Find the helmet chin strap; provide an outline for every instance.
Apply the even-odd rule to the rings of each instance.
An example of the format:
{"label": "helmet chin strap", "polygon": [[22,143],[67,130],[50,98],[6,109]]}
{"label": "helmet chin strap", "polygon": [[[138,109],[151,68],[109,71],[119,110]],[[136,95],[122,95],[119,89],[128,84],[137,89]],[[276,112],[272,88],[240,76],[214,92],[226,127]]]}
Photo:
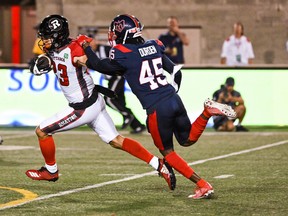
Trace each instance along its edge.
{"label": "helmet chin strap", "polygon": [[110,46],[113,47],[117,45],[116,41],[117,37],[114,33],[112,37],[110,38],[112,39],[109,39]]}

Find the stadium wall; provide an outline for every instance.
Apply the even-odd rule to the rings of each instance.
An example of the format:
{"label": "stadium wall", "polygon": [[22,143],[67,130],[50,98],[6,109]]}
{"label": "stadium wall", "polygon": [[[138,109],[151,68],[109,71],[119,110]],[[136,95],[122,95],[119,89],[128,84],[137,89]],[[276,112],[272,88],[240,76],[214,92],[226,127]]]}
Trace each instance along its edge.
{"label": "stadium wall", "polygon": [[117,14],[124,13],[134,14],[143,22],[146,27],[153,26],[166,26],[166,18],[171,15],[177,16],[182,27],[201,26],[200,39],[195,41],[191,36],[191,42],[192,46],[200,46],[200,50],[197,53],[198,57],[190,63],[193,64],[218,64],[220,60],[220,54],[223,41],[232,33],[232,27],[235,22],[240,20],[244,25],[245,33],[252,42],[254,47],[255,57],[255,64],[287,64],[288,62],[285,44],[288,38],[288,30],[287,26],[288,14],[288,1],[284,0],[275,0],[271,1],[261,0],[164,0],[148,0],[142,1],[138,0],[124,0],[120,1],[116,0],[36,0],[37,6],[37,20],[40,21],[44,16],[54,13],[58,13],[62,14],[70,20],[71,30],[71,36],[77,36],[79,26],[90,25],[106,27],[106,32],[111,21]]}

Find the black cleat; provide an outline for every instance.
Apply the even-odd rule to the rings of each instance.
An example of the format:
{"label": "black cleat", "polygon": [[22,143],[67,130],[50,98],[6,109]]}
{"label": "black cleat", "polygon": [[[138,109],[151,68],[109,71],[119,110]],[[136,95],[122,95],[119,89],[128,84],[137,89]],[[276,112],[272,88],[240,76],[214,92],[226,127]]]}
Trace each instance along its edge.
{"label": "black cleat", "polygon": [[168,185],[170,190],[174,190],[176,187],[176,178],[173,169],[165,160],[166,159],[159,159],[159,166],[157,170],[159,175],[159,176],[164,178]]}

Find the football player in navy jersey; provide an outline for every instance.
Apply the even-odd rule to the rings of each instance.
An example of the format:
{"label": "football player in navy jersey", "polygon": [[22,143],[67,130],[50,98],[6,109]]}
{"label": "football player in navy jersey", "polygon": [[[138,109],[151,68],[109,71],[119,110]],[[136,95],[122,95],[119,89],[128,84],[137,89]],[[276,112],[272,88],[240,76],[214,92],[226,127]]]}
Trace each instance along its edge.
{"label": "football player in navy jersey", "polygon": [[[131,15],[124,14],[116,16],[112,21],[109,29],[108,38],[112,47],[109,58],[103,59],[99,59],[92,50],[88,41],[81,44],[88,59],[79,58],[75,59],[90,68],[105,74],[115,74],[124,76],[130,86],[132,91],[138,98],[147,113],[147,128],[153,139],[154,143],[169,164],[177,171],[197,185],[195,192],[187,197],[195,199],[210,198],[214,191],[213,187],[190,167],[185,160],[174,151],[173,142],[173,133],[181,146],[189,146],[193,144],[198,140],[206,126],[209,119],[212,115],[224,115],[234,119],[236,115],[235,112],[231,107],[213,101],[208,98],[204,103],[204,109],[200,116],[191,124],[184,106],[181,99],[177,93],[181,83],[181,76],[180,66],[176,66],[164,53],[165,48],[161,41],[157,40],[151,40],[145,41],[142,37],[142,32],[143,26],[137,18]],[[164,70],[171,74],[172,78],[171,84],[167,82],[166,77],[163,73]]]}
{"label": "football player in navy jersey", "polygon": [[30,66],[30,71],[35,75],[42,75],[46,73],[54,71],[62,91],[69,104],[66,108],[43,121],[37,126],[35,131],[38,138],[39,144],[45,163],[45,165],[39,169],[31,169],[26,171],[26,175],[33,180],[57,181],[59,177],[59,173],[58,166],[56,162],[56,145],[54,141],[53,134],[70,130],[86,124],[100,137],[102,141],[117,149],[120,149],[145,162],[158,171],[159,176],[163,177],[171,190],[174,190],[176,183],[175,176],[172,168],[163,160],[153,155],[136,140],[120,135],[116,129],[112,119],[107,112],[102,94],[108,95],[108,89],[95,85],[91,75],[87,70],[87,67],[73,62],[76,57],[85,57],[85,53],[80,45],[83,41],[92,41],[92,39],[84,35],[81,35],[75,39],[69,37],[69,29],[68,20],[64,17],[57,14],[53,14],[44,18],[39,26],[38,35],[43,42],[43,49],[46,53],[44,59],[49,55],[50,62],[46,65],[41,59],[41,55],[37,57]]}
{"label": "football player in navy jersey", "polygon": [[[117,94],[117,97],[113,98],[112,98],[105,96],[104,98],[107,105],[111,108],[115,110],[120,114],[122,115],[123,119],[123,123],[120,129],[124,129],[130,126],[132,130],[131,132],[132,134],[141,133],[146,130],[146,126],[139,121],[130,108],[128,108],[126,104],[125,89],[125,80],[123,76],[113,76],[107,75],[103,74],[104,79],[108,81],[108,88],[113,91]],[[97,45],[96,50],[96,54],[100,59],[103,58],[108,58],[111,47],[110,46],[105,44],[101,44],[101,42],[97,40],[96,33],[95,34],[90,36],[94,37]]]}

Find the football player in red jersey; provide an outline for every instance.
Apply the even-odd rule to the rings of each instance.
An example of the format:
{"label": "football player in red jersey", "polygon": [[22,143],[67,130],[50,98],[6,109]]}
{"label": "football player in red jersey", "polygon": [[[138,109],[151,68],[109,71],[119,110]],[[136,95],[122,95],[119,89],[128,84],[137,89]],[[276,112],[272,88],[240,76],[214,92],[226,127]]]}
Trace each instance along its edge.
{"label": "football player in red jersey", "polygon": [[[89,45],[89,41],[82,44],[88,60],[78,58],[82,63],[86,63],[87,67],[105,74],[115,74],[124,76],[132,90],[139,100],[147,113],[147,128],[152,136],[154,143],[171,166],[184,176],[189,179],[197,185],[195,192],[187,197],[195,199],[210,198],[214,191],[213,187],[190,167],[185,160],[174,151],[173,142],[173,133],[181,146],[189,146],[193,144],[198,140],[206,126],[209,118],[213,115],[225,115],[231,118],[235,118],[235,111],[230,107],[208,99],[204,103],[204,109],[201,115],[191,124],[184,106],[181,99],[177,93],[181,82],[181,76],[180,66],[177,66],[164,54],[165,48],[161,41],[157,40],[150,40],[146,41],[141,37],[143,26],[137,18],[131,15],[125,14],[116,16],[111,23],[108,36],[112,48],[110,52],[110,58],[100,60],[94,53]],[[164,74],[163,69],[172,75],[172,84],[168,83]]]}
{"label": "football player in red jersey", "polygon": [[[108,89],[102,88],[95,86],[94,82],[86,67],[83,66],[74,61],[74,57],[86,57],[83,49],[79,44],[85,41],[92,41],[92,38],[82,35],[75,39],[69,38],[69,31],[67,19],[59,15],[49,15],[40,23],[38,34],[44,44],[44,51],[52,58],[54,72],[58,79],[62,91],[70,105],[65,109],[40,123],[36,130],[41,151],[45,161],[45,165],[38,170],[30,170],[26,171],[26,175],[33,180],[39,180],[56,181],[58,178],[58,168],[55,157],[55,144],[52,134],[69,130],[84,125],[88,125],[92,130],[96,132],[103,141],[110,144],[112,147],[123,150],[151,165],[154,169],[158,171],[160,176],[164,177],[170,189],[173,190],[176,185],[176,179],[172,168],[163,160],[153,155],[135,140],[121,136],[117,131],[111,118],[106,111],[104,98],[98,92],[111,94]],[[50,71],[39,70],[37,63],[30,66],[30,71],[37,75],[41,75]]]}

